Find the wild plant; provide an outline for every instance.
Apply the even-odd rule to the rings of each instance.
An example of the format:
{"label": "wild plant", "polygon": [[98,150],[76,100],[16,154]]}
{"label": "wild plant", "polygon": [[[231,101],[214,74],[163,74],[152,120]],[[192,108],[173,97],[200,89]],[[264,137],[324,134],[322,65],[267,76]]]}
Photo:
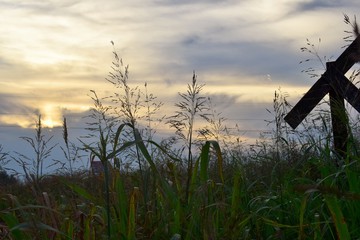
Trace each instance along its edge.
{"label": "wild plant", "polygon": [[[162,106],[164,105],[163,102],[158,102],[156,101],[157,97],[153,94],[148,92],[147,83],[145,83],[144,86],[145,91],[144,98],[144,105],[146,109],[145,118],[146,123],[142,133],[143,138],[150,141],[154,140],[154,137],[156,133],[157,132],[156,127],[164,121],[165,115],[159,117],[157,116],[159,111],[160,111]],[[156,153],[152,151],[155,149],[150,149],[151,154],[155,155]],[[148,146],[151,148],[152,146],[153,145]]]}
{"label": "wild plant", "polygon": [[[94,161],[96,157],[102,163],[104,171],[104,183],[105,195],[107,227],[107,238],[111,240],[111,225],[111,217],[110,194],[110,187],[111,177],[110,173],[111,165],[111,161],[123,150],[122,146],[127,146],[126,144],[121,146],[119,140],[122,129],[125,125],[121,125],[115,133],[113,129],[115,127],[115,123],[114,118],[108,115],[109,108],[103,105],[101,101],[98,97],[95,91],[91,91],[93,94],[92,99],[94,103],[94,106],[91,110],[91,114],[87,117],[91,119],[91,122],[88,122],[89,126],[90,133],[89,137],[95,138],[97,134],[99,141],[94,144],[88,144],[83,141],[84,149],[90,152],[91,156],[91,161]],[[79,188],[75,187],[73,188],[76,190]]]}
{"label": "wild plant", "polygon": [[64,146],[60,146],[60,148],[64,156],[66,161],[62,160],[53,160],[59,165],[60,165],[58,169],[59,172],[68,173],[72,177],[75,171],[73,164],[77,161],[81,161],[81,159],[83,156],[81,152],[81,148],[76,146],[75,143],[74,143],[69,140],[69,136],[67,122],[66,118],[64,116],[63,121],[63,134],[62,134],[64,142]]}
{"label": "wild plant", "polygon": [[194,161],[193,148],[194,143],[196,142],[194,138],[195,130],[196,117],[200,116],[200,117],[204,118],[205,111],[209,110],[208,109],[206,103],[207,99],[203,96],[200,95],[205,84],[199,84],[197,81],[197,77],[194,71],[191,84],[187,84],[187,93],[178,93],[181,99],[182,100],[174,105],[179,109],[175,111],[175,114],[169,117],[167,122],[171,128],[176,129],[175,133],[177,137],[181,140],[185,147],[187,152],[187,157],[185,161],[187,171],[186,190],[186,198],[188,198],[190,184],[190,180],[192,175]]}
{"label": "wild plant", "polygon": [[24,172],[27,181],[31,182],[38,183],[44,174],[43,173],[44,163],[51,155],[52,151],[57,145],[49,145],[53,137],[46,138],[43,132],[42,122],[41,119],[41,115],[39,115],[35,125],[35,135],[33,138],[29,137],[19,137],[23,140],[28,143],[31,147],[34,154],[33,158],[28,156],[23,153],[15,152],[17,156],[11,158],[15,161],[21,166]]}
{"label": "wild plant", "polygon": [[206,120],[206,121],[208,125],[198,130],[200,137],[204,138],[206,140],[214,140],[218,142],[223,142],[224,132],[226,131],[226,127],[225,124],[226,118],[222,116],[222,112],[217,112],[215,104],[213,103],[211,98],[209,96],[206,101],[207,105],[208,113],[200,115]]}
{"label": "wild plant", "polygon": [[360,34],[359,26],[356,19],[356,15],[354,15],[354,19],[355,20],[351,21],[349,16],[346,14],[344,14],[344,20],[345,24],[350,25],[352,31],[345,30],[344,32],[348,34],[348,35],[343,38],[345,42],[352,42],[354,40],[353,37],[357,38]]}
{"label": "wild plant", "polygon": [[[208,111],[207,110],[205,114],[201,114],[201,117],[206,121],[207,125],[197,130],[199,140],[208,141],[215,141],[221,146],[221,150],[223,158],[223,167],[228,171],[232,171],[232,169],[241,165],[245,160],[246,151],[244,142],[240,138],[240,130],[238,125],[236,123],[234,128],[229,128],[226,124],[227,119],[223,116],[222,112],[217,112],[217,107],[210,97],[208,97],[206,102]],[[216,153],[214,151],[211,155],[215,159],[211,159],[209,173],[212,169],[213,176],[218,167],[216,163]]]}
{"label": "wild plant", "polygon": [[306,46],[300,48],[301,51],[310,55],[310,57],[306,59],[299,62],[299,64],[302,64],[310,62],[315,63],[313,62],[320,64],[321,68],[317,67],[316,68],[312,67],[311,66],[301,71],[302,72],[307,74],[312,78],[316,78],[320,77],[321,73],[326,70],[326,62],[330,61],[331,58],[328,58],[326,55],[322,56],[321,55],[319,51],[320,51],[321,38],[318,39],[318,41],[317,45],[313,44],[307,37],[306,42]]}
{"label": "wild plant", "polygon": [[274,128],[272,129],[273,133],[271,134],[273,137],[272,142],[273,140],[273,146],[275,147],[274,151],[275,155],[274,157],[277,161],[281,158],[280,153],[284,150],[286,144],[289,145],[292,140],[291,137],[292,132],[287,124],[284,120],[284,118],[288,111],[291,106],[287,100],[288,96],[287,92],[282,92],[280,87],[274,94],[273,103],[273,107],[272,111],[268,109],[266,109],[269,113],[273,115],[273,119],[271,121],[266,120],[267,124]]}
{"label": "wild plant", "polygon": [[[113,41],[112,43],[114,48],[113,52],[114,60],[112,63],[111,70],[106,80],[113,85],[116,90],[112,95],[107,97],[113,104],[109,106],[116,121],[130,124],[133,128],[124,129],[123,138],[133,142],[135,133],[134,134],[133,129],[137,129],[142,134],[142,138],[148,140],[152,140],[155,132],[155,126],[159,124],[162,121],[163,117],[155,118],[163,103],[157,102],[157,98],[153,94],[148,92],[147,83],[144,84],[144,88],[143,92],[139,86],[131,87],[129,80],[129,65],[124,65],[116,50]],[[133,165],[133,161],[136,160],[141,177],[142,187],[145,193],[144,197],[146,202],[147,202],[149,167],[146,160],[143,158],[137,145],[132,148],[128,148],[122,153],[122,157],[126,159],[126,162]],[[153,148],[150,144],[149,148]]]}

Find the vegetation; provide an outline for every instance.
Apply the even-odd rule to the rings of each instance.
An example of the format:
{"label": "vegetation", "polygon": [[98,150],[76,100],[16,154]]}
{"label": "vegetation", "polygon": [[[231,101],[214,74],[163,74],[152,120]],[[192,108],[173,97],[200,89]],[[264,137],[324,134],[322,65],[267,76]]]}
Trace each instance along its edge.
{"label": "vegetation", "polygon": [[[22,138],[35,149],[35,159],[18,154],[16,159],[20,164],[33,163],[32,171],[25,171],[27,178],[22,182],[13,178],[0,169],[1,185],[0,214],[0,239],[235,239],[360,239],[360,160],[357,121],[350,122],[352,131],[344,159],[333,151],[329,113],[324,110],[312,116],[308,121],[303,123],[301,132],[290,130],[284,122],[283,117],[291,106],[287,101],[287,94],[278,89],[274,96],[273,109],[269,110],[274,120],[268,123],[273,127],[271,136],[260,140],[248,148],[242,146],[238,139],[229,137],[224,118],[213,109],[211,101],[200,94],[204,85],[198,84],[195,72],[186,93],[180,93],[181,101],[177,103],[175,114],[167,119],[167,123],[176,131],[176,136],[159,142],[154,141],[154,114],[161,106],[152,95],[137,87],[131,88],[128,82],[128,67],[123,68],[122,62],[114,50],[115,59],[109,81],[119,91],[110,97],[102,99],[92,90],[93,109],[88,118],[89,143],[82,140],[82,149],[91,153],[92,159],[101,161],[104,171],[99,175],[73,169],[71,164],[80,156],[77,147],[69,143],[66,122],[64,118],[64,161],[70,165],[57,175],[47,175],[42,173],[42,162],[49,157],[53,146],[47,146],[51,138],[47,139],[41,134],[41,116],[38,120],[35,138]],[[203,117],[209,125],[195,128],[195,116]],[[9,155],[0,147],[0,161],[7,161]],[[158,122],[165,118],[159,117]]]}

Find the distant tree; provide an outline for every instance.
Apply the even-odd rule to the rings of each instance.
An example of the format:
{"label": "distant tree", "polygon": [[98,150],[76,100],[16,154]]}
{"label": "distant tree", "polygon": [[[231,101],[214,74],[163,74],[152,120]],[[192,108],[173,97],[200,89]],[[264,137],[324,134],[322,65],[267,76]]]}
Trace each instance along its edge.
{"label": "distant tree", "polygon": [[3,166],[5,166],[6,165],[8,161],[7,159],[8,153],[6,152],[4,152],[3,147],[0,143],[0,170],[3,170]]}
{"label": "distant tree", "polygon": [[5,185],[13,184],[17,182],[17,179],[12,175],[8,175],[8,174],[5,170],[3,166],[5,166],[8,162],[8,158],[7,160],[8,154],[7,152],[4,152],[3,147],[4,146],[0,145],[0,186]]}
{"label": "distant tree", "polygon": [[17,183],[17,179],[16,178],[14,175],[9,175],[5,170],[1,169],[0,170],[0,186],[4,186],[8,185],[15,184]]}

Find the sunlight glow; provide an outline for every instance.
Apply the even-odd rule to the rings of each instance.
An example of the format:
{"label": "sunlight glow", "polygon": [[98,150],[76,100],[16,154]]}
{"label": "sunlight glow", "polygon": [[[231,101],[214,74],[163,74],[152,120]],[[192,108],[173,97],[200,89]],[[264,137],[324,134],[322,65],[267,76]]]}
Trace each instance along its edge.
{"label": "sunlight glow", "polygon": [[50,104],[48,104],[44,106],[41,111],[42,117],[42,123],[44,127],[50,128],[57,127],[62,125],[62,114],[59,108]]}
{"label": "sunlight glow", "polygon": [[42,122],[43,126],[49,128],[53,128],[54,126],[54,121],[53,123],[52,119],[48,119],[50,118],[42,120]]}

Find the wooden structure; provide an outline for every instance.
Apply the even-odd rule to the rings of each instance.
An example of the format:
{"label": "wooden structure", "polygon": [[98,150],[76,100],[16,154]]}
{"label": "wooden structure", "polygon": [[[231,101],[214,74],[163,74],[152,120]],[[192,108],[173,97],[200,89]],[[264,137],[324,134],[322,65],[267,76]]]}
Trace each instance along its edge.
{"label": "wooden structure", "polygon": [[355,63],[360,61],[360,36],[358,36],[344,51],[334,62],[327,62],[327,68],[325,72],[285,117],[284,119],[294,130],[323,98],[329,92],[334,144],[335,149],[341,157],[346,152],[346,148],[348,136],[348,122],[345,109],[344,98],[360,113],[360,90],[351,82],[344,75]]}
{"label": "wooden structure", "polygon": [[100,175],[104,173],[104,167],[101,161],[91,161],[91,173],[94,175]]}

